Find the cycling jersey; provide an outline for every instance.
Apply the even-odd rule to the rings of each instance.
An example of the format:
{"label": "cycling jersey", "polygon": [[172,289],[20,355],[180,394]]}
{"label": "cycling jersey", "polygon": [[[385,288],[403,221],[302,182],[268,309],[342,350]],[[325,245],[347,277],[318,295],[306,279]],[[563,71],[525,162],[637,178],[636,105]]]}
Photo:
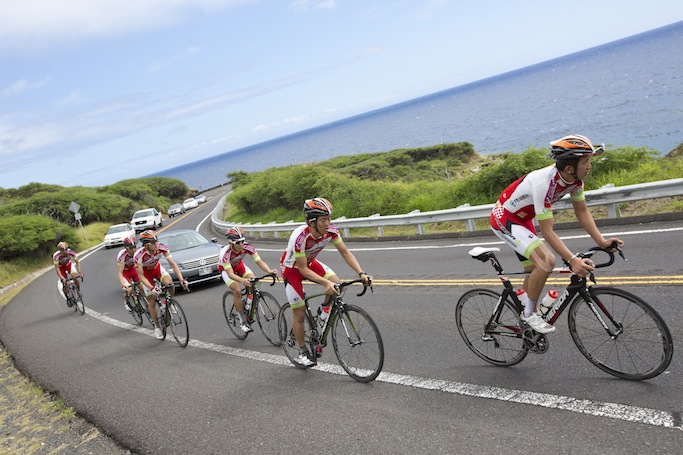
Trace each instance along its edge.
{"label": "cycling jersey", "polygon": [[287,268],[291,268],[295,267],[296,257],[306,257],[307,264],[310,264],[322,250],[329,244],[335,245],[339,244],[342,240],[337,228],[331,224],[325,233],[317,239],[312,236],[309,225],[302,225],[295,230],[291,235],[286,249],[281,258],[281,265]]}
{"label": "cycling jersey", "polygon": [[134,254],[132,255],[124,248],[118,253],[117,258],[117,263],[118,267],[122,270],[122,275],[129,285],[133,282],[131,281],[140,282],[135,265]]}
{"label": "cycling jersey", "polygon": [[245,242],[241,250],[237,253],[233,251],[230,245],[227,245],[222,248],[219,254],[219,263],[225,271],[229,268],[237,269],[243,261],[243,258],[250,255],[255,263],[261,260],[259,255],[253,246]]}
{"label": "cycling jersey", "polygon": [[53,255],[53,265],[58,266],[62,276],[66,277],[67,273],[71,274],[72,276],[76,276],[78,274],[76,266],[72,260],[77,261],[78,257],[76,252],[70,248],[65,252],[60,251],[62,250],[56,251]]}
{"label": "cycling jersey", "polygon": [[163,257],[167,259],[172,258],[172,256],[166,245],[158,243],[156,252],[150,253],[148,252],[145,247],[142,247],[137,250],[134,255],[134,262],[136,267],[142,267],[144,275],[152,284],[154,279],[161,280],[161,277],[168,274],[159,261]]}

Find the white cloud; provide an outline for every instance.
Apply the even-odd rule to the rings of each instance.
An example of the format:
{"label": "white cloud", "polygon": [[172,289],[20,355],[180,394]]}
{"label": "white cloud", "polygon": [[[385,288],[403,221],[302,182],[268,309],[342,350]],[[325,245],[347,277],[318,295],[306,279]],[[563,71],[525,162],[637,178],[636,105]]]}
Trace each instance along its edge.
{"label": "white cloud", "polygon": [[42,87],[49,81],[49,76],[39,81],[33,82],[25,79],[21,79],[15,82],[11,85],[1,90],[0,92],[1,97],[14,95],[25,92],[31,90],[38,89]]}
{"label": "white cloud", "polygon": [[303,12],[307,11],[311,9],[326,9],[331,10],[336,8],[337,4],[337,0],[292,0],[289,5],[290,9],[299,12]]}

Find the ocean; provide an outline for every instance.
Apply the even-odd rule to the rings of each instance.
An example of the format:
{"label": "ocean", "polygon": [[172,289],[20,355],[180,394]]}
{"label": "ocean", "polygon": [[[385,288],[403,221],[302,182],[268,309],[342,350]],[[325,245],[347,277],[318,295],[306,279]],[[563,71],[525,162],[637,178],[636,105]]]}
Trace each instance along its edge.
{"label": "ocean", "polygon": [[470,142],[479,154],[518,153],[532,147],[548,147],[548,142],[571,133],[584,134],[594,141],[616,147],[626,146],[649,147],[665,155],[683,141],[683,21],[665,27],[524,68],[425,96],[265,142],[235,150],[153,174],[182,179],[189,187],[201,190],[215,187],[227,182],[227,173],[235,171],[251,172],[294,164],[320,161],[337,156],[386,151],[465,141]]}

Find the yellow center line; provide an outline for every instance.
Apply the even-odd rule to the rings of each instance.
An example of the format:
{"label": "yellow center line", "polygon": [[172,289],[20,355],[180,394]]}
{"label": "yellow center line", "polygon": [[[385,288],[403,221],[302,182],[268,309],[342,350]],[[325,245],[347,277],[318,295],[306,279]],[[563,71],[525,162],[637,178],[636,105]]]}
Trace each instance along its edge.
{"label": "yellow center line", "polygon": [[[378,279],[373,279],[373,285],[412,286],[463,286],[486,285],[501,285],[500,279],[496,278],[490,278],[486,279],[390,279],[386,280]],[[618,277],[602,277],[596,278],[597,283],[603,285],[679,285],[683,284],[683,275],[676,275],[672,276],[640,276]],[[565,286],[569,284],[569,278],[549,278],[546,283],[548,285],[556,285]],[[510,278],[510,282],[514,285],[521,285],[524,278]]]}

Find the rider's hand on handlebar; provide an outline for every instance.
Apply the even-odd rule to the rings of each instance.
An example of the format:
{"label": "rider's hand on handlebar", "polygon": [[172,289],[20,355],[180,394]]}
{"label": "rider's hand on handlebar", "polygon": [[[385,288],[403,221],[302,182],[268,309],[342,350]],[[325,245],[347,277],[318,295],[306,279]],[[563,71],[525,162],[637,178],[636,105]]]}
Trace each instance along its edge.
{"label": "rider's hand on handlebar", "polygon": [[591,259],[581,257],[577,256],[572,259],[569,264],[572,271],[580,277],[584,277],[588,276],[591,272],[595,270],[594,263]]}

